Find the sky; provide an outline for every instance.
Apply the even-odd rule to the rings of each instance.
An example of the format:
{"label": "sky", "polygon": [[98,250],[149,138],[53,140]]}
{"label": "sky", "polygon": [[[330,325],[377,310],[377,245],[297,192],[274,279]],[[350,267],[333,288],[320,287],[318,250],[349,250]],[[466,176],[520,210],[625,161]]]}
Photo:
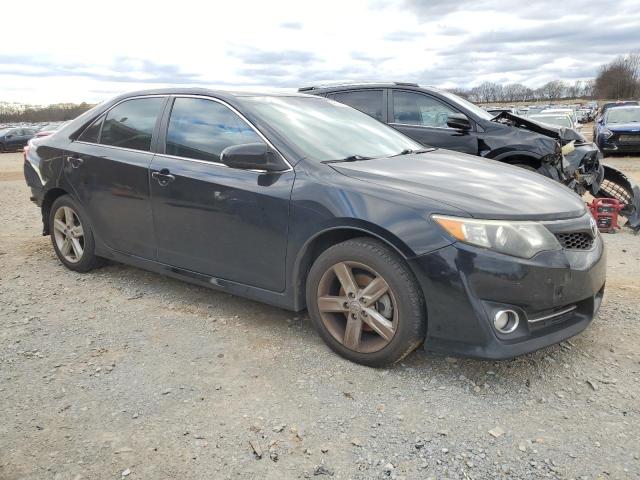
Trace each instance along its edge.
{"label": "sky", "polygon": [[122,0],[97,1],[31,0],[22,20],[3,22],[0,55],[0,101],[39,104],[63,102],[100,102],[127,91],[168,86],[192,86],[239,90],[294,90],[298,87],[343,81],[409,81],[446,88],[475,86],[485,81],[520,82],[534,88],[556,78],[568,81],[593,78],[601,65],[640,46],[640,0],[618,0],[614,2],[571,0],[402,0],[244,1],[221,2]]}

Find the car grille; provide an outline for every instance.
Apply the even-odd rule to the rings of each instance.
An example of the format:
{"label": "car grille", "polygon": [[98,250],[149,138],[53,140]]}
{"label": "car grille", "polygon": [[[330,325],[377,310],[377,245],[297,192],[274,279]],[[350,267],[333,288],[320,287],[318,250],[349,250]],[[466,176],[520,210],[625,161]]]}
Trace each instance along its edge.
{"label": "car grille", "polygon": [[640,134],[620,134],[618,138],[619,141],[624,142],[636,143],[640,143]]}
{"label": "car grille", "polygon": [[557,233],[556,236],[559,241],[561,245],[564,249],[575,250],[586,250],[590,249],[593,245],[594,238],[589,233],[583,232],[571,232],[569,233]]}

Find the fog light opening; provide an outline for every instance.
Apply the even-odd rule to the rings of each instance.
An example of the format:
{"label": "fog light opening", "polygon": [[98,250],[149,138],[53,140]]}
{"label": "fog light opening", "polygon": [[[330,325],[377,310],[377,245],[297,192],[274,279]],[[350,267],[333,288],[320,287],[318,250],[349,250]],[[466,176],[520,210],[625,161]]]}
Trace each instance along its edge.
{"label": "fog light opening", "polygon": [[519,316],[516,311],[510,310],[501,310],[496,313],[494,317],[494,325],[496,329],[500,332],[504,334],[508,334],[514,332],[517,328],[519,324]]}

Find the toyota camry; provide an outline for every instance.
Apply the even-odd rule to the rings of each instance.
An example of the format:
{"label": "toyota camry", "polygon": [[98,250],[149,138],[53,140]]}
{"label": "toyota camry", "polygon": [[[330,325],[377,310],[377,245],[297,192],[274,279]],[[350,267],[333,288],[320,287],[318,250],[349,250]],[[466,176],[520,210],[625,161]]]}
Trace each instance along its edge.
{"label": "toyota camry", "polygon": [[42,212],[43,235],[49,235],[60,262],[69,269],[87,273],[107,258],[295,311],[307,309],[315,327],[329,347],[350,360],[375,367],[397,362],[421,344],[428,350],[494,359],[509,358],[548,346],[579,333],[592,321],[602,298],[605,281],[605,246],[582,200],[565,186],[527,170],[474,156],[422,146],[400,132],[348,106],[318,96],[221,92],[202,89],[166,89],[125,94],[94,108],[50,136],[32,141],[23,166],[32,197]]}

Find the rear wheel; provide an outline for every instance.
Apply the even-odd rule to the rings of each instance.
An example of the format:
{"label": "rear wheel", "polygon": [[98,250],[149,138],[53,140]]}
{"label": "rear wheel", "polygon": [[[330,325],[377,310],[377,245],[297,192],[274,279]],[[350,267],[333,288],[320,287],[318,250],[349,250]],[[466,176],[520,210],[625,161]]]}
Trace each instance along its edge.
{"label": "rear wheel", "polygon": [[379,241],[368,238],[357,238],[330,247],[317,258],[310,271],[307,281],[307,304],[311,319],[325,342],[335,351],[349,360],[369,366],[378,367],[394,363],[402,359],[419,345],[424,339],[426,328],[424,300],[413,275],[403,259]]}
{"label": "rear wheel", "polygon": [[54,249],[61,262],[69,269],[80,272],[86,272],[95,268],[102,263],[100,258],[94,254],[95,243],[92,231],[87,218],[82,214],[79,206],[69,195],[63,195],[54,201],[50,211],[49,228]]}

